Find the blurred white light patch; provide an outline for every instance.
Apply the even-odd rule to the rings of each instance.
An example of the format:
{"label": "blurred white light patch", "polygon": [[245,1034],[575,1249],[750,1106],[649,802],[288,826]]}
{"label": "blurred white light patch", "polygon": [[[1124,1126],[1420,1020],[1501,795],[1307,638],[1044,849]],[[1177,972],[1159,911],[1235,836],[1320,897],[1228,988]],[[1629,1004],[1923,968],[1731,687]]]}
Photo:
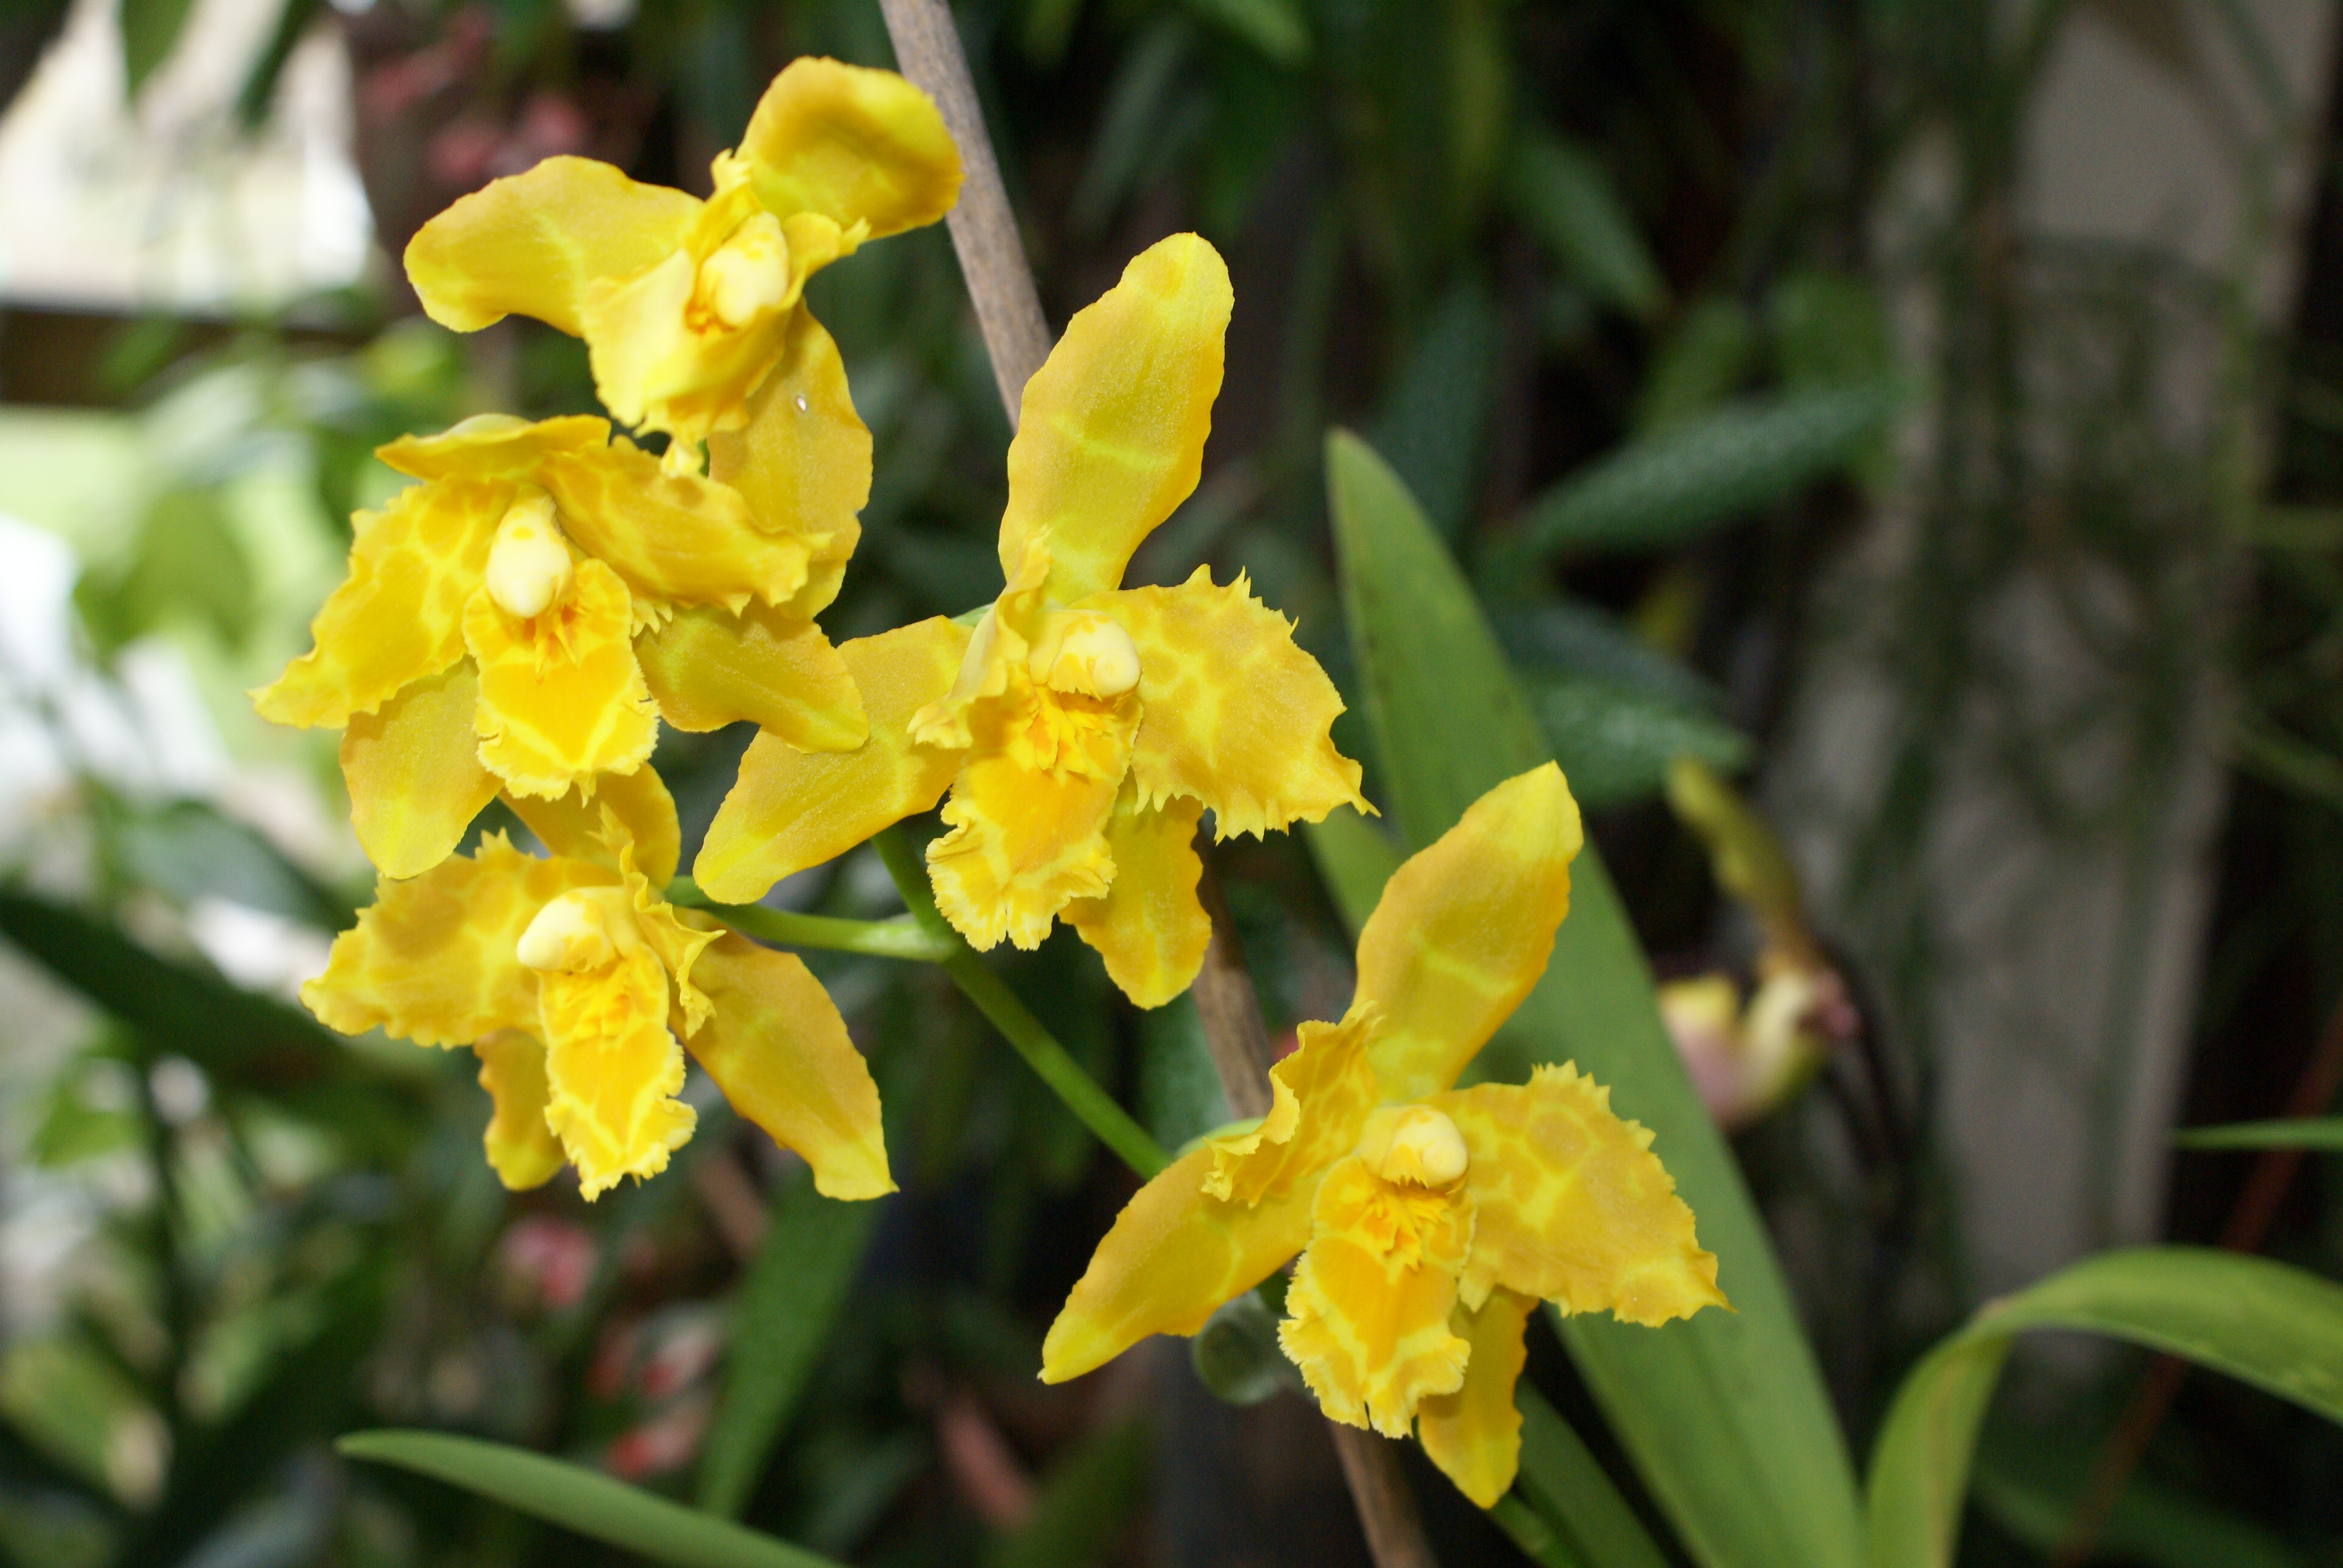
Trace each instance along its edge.
{"label": "blurred white light patch", "polygon": [[624,27],[633,20],[638,9],[637,0],[564,0],[564,11],[574,26],[589,31],[615,31]]}
{"label": "blurred white light patch", "polygon": [[314,26],[291,53],[266,123],[249,135],[238,125],[235,102],[287,0],[196,0],[171,53],[145,84],[135,106],[126,99],[116,0],[75,0],[67,25],[0,123],[0,300],[52,307],[215,313],[271,308],[358,280],[371,239],[371,220],[352,156],[352,85],[347,56],[331,25]]}
{"label": "blurred white light patch", "polygon": [[205,796],[218,790],[231,776],[228,758],[183,654],[163,638],[148,638],[121,650],[111,679],[76,657],[70,596],[79,569],[69,548],[52,535],[0,513],[0,849],[5,849],[37,824],[84,774],[149,797]]}
{"label": "blurred white light patch", "polygon": [[315,929],[269,911],[207,896],[197,900],[187,910],[186,927],[189,940],[229,980],[245,990],[270,993],[297,1001],[300,984],[325,971],[331,939]]}

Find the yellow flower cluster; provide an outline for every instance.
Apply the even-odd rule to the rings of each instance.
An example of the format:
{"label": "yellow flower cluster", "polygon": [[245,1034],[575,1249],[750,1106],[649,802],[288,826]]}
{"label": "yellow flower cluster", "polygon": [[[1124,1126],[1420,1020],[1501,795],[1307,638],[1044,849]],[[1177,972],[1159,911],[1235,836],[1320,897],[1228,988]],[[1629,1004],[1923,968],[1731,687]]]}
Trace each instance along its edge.
{"label": "yellow flower cluster", "polygon": [[1719,1304],[1715,1258],[1695,1244],[1693,1217],[1649,1147],[1651,1133],[1610,1111],[1607,1093],[1570,1066],[1537,1069],[1527,1085],[1449,1086],[1543,973],[1569,898],[1568,865],[1582,845],[1578,811],[1558,769],[1550,764],[1493,789],[1449,832],[1395,872],[1360,936],[1355,1000],[1341,1022],[1302,1024],[1298,1048],[1272,1070],[1273,1106],[1257,1124],[1209,1139],[1151,1180],[1125,1207],[1050,1331],[1042,1352],[1046,1382],[1080,1376],[1152,1332],[1195,1333],[1218,1305],[1259,1284],[1298,1253],[1279,1340],[1330,1418],[1400,1437],[1413,1426],[1431,1458],[1475,1502],[1490,1506],[1513,1483],[1521,1424],[1513,1402],[1528,1311],[1542,1298],[1568,1312],[1607,1311],[1624,1322],[1654,1325]]}
{"label": "yellow flower cluster", "polygon": [[[304,997],[332,1027],[475,1048],[496,1109],[486,1136],[489,1161],[509,1186],[531,1186],[574,1163],[587,1197],[662,1169],[695,1121],[679,1093],[687,1049],[742,1114],[809,1161],[822,1192],[862,1199],[890,1191],[875,1086],[828,996],[796,958],[759,949],[664,900],[680,847],[673,804],[649,764],[660,720],[693,731],[748,719],[779,745],[834,753],[864,747],[870,733],[858,684],[813,618],[836,597],[870,488],[871,448],[833,341],[800,303],[806,278],[870,240],[937,220],[956,199],[960,160],[931,101],[894,74],[804,58],[770,84],[738,149],[715,159],[712,200],[639,183],[589,159],[555,157],[461,200],[419,231],[407,251],[407,276],[434,319],[468,332],[517,311],[585,338],[601,400],[623,424],[668,439],[663,459],[587,415],[533,423],[494,414],[379,449],[386,464],[418,481],[355,523],[348,576],[316,618],[313,647],[255,699],[272,720],[342,729],[340,758],[358,839],[382,877],[377,898]],[[533,858],[492,835],[468,858],[454,854],[478,813],[499,794],[552,854]]]}
{"label": "yellow flower cluster", "polygon": [[1161,241],[1130,263],[1117,286],[1077,316],[1023,394],[998,550],[1008,585],[971,630],[940,618],[841,646],[870,714],[871,742],[851,752],[815,754],[761,734],[752,744],[693,869],[701,888],[726,901],[753,901],[786,874],[822,862],[951,794],[928,858],[940,909],[972,945],[1037,947],[1061,915],[1103,957],[1109,975],[1141,1007],[1160,1006],[1189,987],[1209,940],[1192,840],[1206,807],[1221,837],[1283,828],[1347,803],[1363,809],[1358,765],[1335,752],[1329,729],[1343,706],[1322,668],[1292,641],[1290,624],[1252,598],[1243,578],[1217,588],[1203,568],[1177,588],[1119,588],[1131,554],[1195,487],[1233,298],[1225,266],[1209,243],[1184,234]]}
{"label": "yellow flower cluster", "polygon": [[[667,441],[660,457],[597,417],[481,417],[380,450],[414,484],[356,523],[348,576],[316,618],[314,647],[255,699],[271,719],[342,729],[341,767],[379,891],[303,997],[329,1026],[474,1050],[492,1103],[486,1154],[508,1186],[531,1187],[572,1164],[587,1198],[663,1170],[696,1121],[680,1091],[693,1060],[743,1116],[809,1161],[822,1193],[854,1200],[891,1191],[876,1088],[834,1005],[802,964],[666,900],[681,849],[674,802],[649,764],[659,728],[759,727],[692,869],[709,896],[739,903],[944,801],[927,862],[939,910],[974,946],[1037,946],[1062,918],[1134,1003],[1155,1007],[1189,987],[1209,941],[1194,838],[1208,809],[1222,839],[1369,807],[1329,731],[1342,705],[1325,674],[1243,580],[1123,588],[1133,552],[1194,488],[1221,381],[1232,291],[1222,258],[1192,234],[1153,245],[1069,329],[1024,390],[998,547],[1005,587],[983,610],[831,646],[814,619],[836,597],[870,489],[871,452],[834,344],[801,303],[807,276],[870,240],[936,220],[956,197],[960,166],[931,102],[895,75],[801,59],[774,80],[705,202],[579,158],[555,158],[458,202],[417,235],[406,265],[427,312],[461,331],[518,311],[585,338],[599,397],[620,424]],[[1281,1340],[1331,1417],[1421,1439],[1463,1489],[1485,1503],[1511,1483],[1523,1322],[1536,1300],[1653,1324],[1718,1302],[1714,1265],[1644,1133],[1573,1069],[1542,1070],[1524,1086],[1450,1087],[1545,966],[1580,840],[1576,805],[1552,765],[1502,785],[1395,876],[1360,940],[1357,1000],[1339,1024],[1304,1024],[1264,1120],[1216,1135],[1147,1184],[1116,1223],[1047,1339],[1044,1377],[1077,1376],[1151,1332],[1184,1332],[1299,1253]],[[457,853],[480,810],[499,796],[548,853],[531,855],[496,833]]]}

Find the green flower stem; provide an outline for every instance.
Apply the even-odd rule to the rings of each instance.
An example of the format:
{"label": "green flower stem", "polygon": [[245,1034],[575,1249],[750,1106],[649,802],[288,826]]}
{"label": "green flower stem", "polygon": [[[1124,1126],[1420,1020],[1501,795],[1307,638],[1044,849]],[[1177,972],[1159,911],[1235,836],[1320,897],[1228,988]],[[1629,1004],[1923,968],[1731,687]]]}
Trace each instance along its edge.
{"label": "green flower stem", "polygon": [[926,925],[910,915],[876,922],[776,910],[765,907],[719,904],[708,900],[688,876],[671,881],[667,894],[670,903],[702,910],[745,935],[779,945],[849,952],[869,956],[943,964],[966,947],[948,931],[940,938]]}
{"label": "green flower stem", "polygon": [[940,963],[960,989],[1005,1038],[1076,1118],[1142,1179],[1151,1178],[1171,1161],[1155,1140],[1092,1080],[1021,1000],[949,925],[935,907],[924,867],[898,828],[890,827],[870,840],[910,911],[910,919],[929,940],[950,949]]}

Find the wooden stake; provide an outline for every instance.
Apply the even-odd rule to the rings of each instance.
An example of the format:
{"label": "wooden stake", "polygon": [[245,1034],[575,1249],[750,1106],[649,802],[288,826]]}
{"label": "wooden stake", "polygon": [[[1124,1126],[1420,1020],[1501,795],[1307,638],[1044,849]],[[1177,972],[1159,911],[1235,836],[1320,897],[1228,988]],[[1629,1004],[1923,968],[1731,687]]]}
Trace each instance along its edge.
{"label": "wooden stake", "polygon": [[903,75],[933,97],[963,160],[964,181],[958,202],[946,217],[967,284],[1012,432],[1019,423],[1023,386],[1046,359],[1051,342],[954,21],[944,0],[881,0],[881,8]]}
{"label": "wooden stake", "polygon": [[[964,185],[948,222],[1012,431],[1019,422],[1023,386],[1046,357],[1051,341],[980,108],[967,60],[946,0],[880,0],[901,73],[934,99],[963,159]],[[1212,923],[1212,940],[1192,992],[1224,1094],[1236,1115],[1258,1115],[1269,1109],[1269,1045],[1258,1001],[1209,867],[1198,890]],[[1375,1568],[1437,1568],[1393,1445],[1373,1432],[1329,1422]]]}

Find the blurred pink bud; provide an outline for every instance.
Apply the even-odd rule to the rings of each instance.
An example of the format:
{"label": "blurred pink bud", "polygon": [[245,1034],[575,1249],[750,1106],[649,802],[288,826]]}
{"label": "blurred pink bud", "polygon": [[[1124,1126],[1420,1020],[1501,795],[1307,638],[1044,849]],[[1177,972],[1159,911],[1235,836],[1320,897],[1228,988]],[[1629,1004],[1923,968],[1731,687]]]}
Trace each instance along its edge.
{"label": "blurred pink bud", "polygon": [[681,1470],[695,1457],[709,1420],[709,1402],[702,1396],[676,1401],[655,1416],[626,1431],[613,1440],[605,1453],[604,1469],[620,1479],[633,1481]]}
{"label": "blurred pink bud", "polygon": [[563,1311],[580,1302],[592,1279],[598,1260],[598,1249],[590,1233],[577,1224],[552,1216],[525,1216],[507,1229],[498,1245],[499,1261],[508,1273],[524,1283],[535,1303],[548,1312]]}

